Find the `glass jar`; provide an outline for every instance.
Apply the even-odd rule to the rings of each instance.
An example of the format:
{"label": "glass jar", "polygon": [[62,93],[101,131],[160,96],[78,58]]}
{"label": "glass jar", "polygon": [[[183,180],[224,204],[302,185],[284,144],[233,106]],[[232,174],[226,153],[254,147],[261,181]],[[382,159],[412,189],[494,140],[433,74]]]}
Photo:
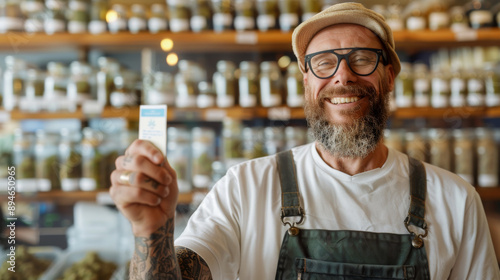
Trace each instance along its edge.
{"label": "glass jar", "polygon": [[192,188],[191,189],[190,177],[191,179],[190,166],[191,166],[190,161],[191,156],[190,155],[190,132],[186,128],[178,127],[171,127],[173,126],[167,128],[167,156],[170,166],[176,171],[177,175],[177,180],[179,191],[180,193],[190,192]]}
{"label": "glass jar", "polygon": [[67,15],[67,21],[68,23],[67,28],[69,33],[83,33],[87,31],[87,27],[89,20],[89,7],[87,1],[81,0],[69,0],[69,9]]}
{"label": "glass jar", "polygon": [[292,30],[297,27],[299,23],[300,5],[299,0],[278,0],[279,16],[279,20],[278,18],[280,29],[284,32],[288,32]]}
{"label": "glass jar", "polygon": [[428,133],[429,137],[430,157],[430,163],[437,166],[450,171],[452,170],[451,165],[452,162],[451,157],[450,141],[449,132],[444,129],[429,129]]}
{"label": "glass jar", "polygon": [[261,105],[265,107],[271,107],[278,106],[282,104],[282,92],[281,94],[282,86],[282,81],[281,72],[277,63],[273,61],[265,61],[260,64],[260,83]]}
{"label": "glass jar", "polygon": [[106,170],[106,168],[103,164],[104,160],[103,156],[100,152],[99,147],[103,140],[103,134],[89,127],[83,128],[83,138],[81,142],[81,153],[82,175],[79,183],[80,185],[80,189],[84,191],[91,191],[103,188],[101,177]]}
{"label": "glass jar", "polygon": [[14,132],[13,155],[13,163],[16,168],[16,188],[17,192],[36,192],[37,190],[35,169],[35,165],[34,150],[33,151],[34,143],[33,134],[25,132],[18,128]]}
{"label": "glass jar", "polygon": [[216,103],[216,94],[213,87],[212,83],[211,83],[203,81],[198,84],[199,95],[197,97],[197,107],[200,108],[207,108],[214,107]]}
{"label": "glass jar", "polygon": [[181,60],[178,65],[179,67],[179,71],[175,77],[176,91],[177,89],[176,106],[183,108],[190,107],[195,107],[197,102],[198,90],[198,80],[196,76],[196,72],[197,65],[193,62],[185,60]]}
{"label": "glass jar", "polygon": [[180,32],[189,30],[190,18],[189,2],[184,0],[167,0],[169,15],[169,27],[172,32]]}
{"label": "glass jar", "polygon": [[22,31],[24,27],[24,20],[22,12],[21,7],[20,1],[16,0],[4,0],[0,2],[0,33],[6,33],[10,31]]}
{"label": "glass jar", "polygon": [[45,0],[45,5],[47,9],[44,19],[44,29],[46,34],[51,34],[58,33],[66,31],[66,25],[65,12],[67,9],[67,2],[63,0]]}
{"label": "glass jar", "polygon": [[118,32],[127,30],[128,17],[127,16],[127,11],[126,7],[122,4],[113,4],[110,11],[108,11],[107,16],[107,20],[108,28],[111,33],[118,33]]}
{"label": "glass jar", "polygon": [[209,0],[191,0],[191,16],[190,21],[191,31],[198,32],[211,29],[212,27],[211,21],[212,17]]}
{"label": "glass jar", "polygon": [[171,106],[175,104],[175,87],[172,75],[167,72],[162,72],[158,71],[151,74],[145,75],[143,79],[144,88],[142,104],[152,105],[165,104]]}
{"label": "glass jar", "polygon": [[406,29],[409,30],[413,31],[418,30],[424,30],[427,26],[427,22],[426,15],[421,3],[417,2],[410,2],[412,3],[408,5],[406,9],[410,11],[408,11],[408,15],[406,21]]}
{"label": "glass jar", "polygon": [[414,92],[414,105],[417,107],[426,107],[430,106],[430,100],[431,92],[430,79],[428,69],[426,64],[422,63],[415,63],[413,66],[413,70],[414,82],[413,86]]}
{"label": "glass jar", "polygon": [[131,33],[136,34],[147,29],[147,18],[145,9],[143,5],[139,4],[135,4],[131,6],[131,15],[128,21],[128,26],[129,30]]}
{"label": "glass jar", "polygon": [[450,29],[454,32],[461,32],[466,30],[469,28],[469,24],[467,16],[466,16],[464,8],[461,6],[454,6],[449,9],[450,18]]}
{"label": "glass jar", "polygon": [[229,118],[225,118],[223,121],[222,137],[223,153],[224,165],[228,168],[245,160],[243,155],[242,126],[241,121],[234,119]]}
{"label": "glass jar", "polygon": [[165,6],[161,4],[152,4],[150,10],[151,8],[151,14],[148,20],[148,28],[151,34],[152,33],[158,33],[159,31],[163,31],[167,30],[168,26],[168,22],[166,17],[166,13]]}
{"label": "glass jar", "polygon": [[233,62],[224,60],[222,60],[217,62],[217,70],[213,76],[213,82],[217,98],[216,101],[217,106],[224,108],[231,107],[235,105],[236,92],[236,79],[234,75],[235,69],[236,68]]}
{"label": "glass jar", "polygon": [[297,62],[291,62],[287,68],[286,88],[287,90],[287,103],[288,107],[304,107],[304,95],[303,76],[299,69]]}
{"label": "glass jar", "polygon": [[272,155],[284,150],[285,145],[284,132],[284,128],[282,127],[265,127],[264,130],[264,140],[265,142],[264,147],[264,151],[265,151],[267,155]]}
{"label": "glass jar", "polygon": [[40,129],[36,131],[36,142],[34,148],[35,168],[38,190],[41,191],[48,191],[60,189],[59,177],[58,149],[57,144],[58,142],[57,135],[45,131],[45,130]]}
{"label": "glass jar", "polygon": [[474,70],[476,71],[472,71],[468,74],[467,87],[468,92],[467,95],[467,102],[469,106],[485,106],[486,92],[485,86],[484,84],[485,76],[483,71],[479,69]]}
{"label": "glass jar", "polygon": [[242,61],[239,66],[240,70],[240,74],[238,79],[239,95],[239,105],[242,107],[253,107],[257,106],[258,102],[259,92],[259,81],[258,66],[256,62],[250,61]]}
{"label": "glass jar", "polygon": [[114,78],[118,73],[120,69],[119,63],[115,60],[111,58],[105,57],[99,57],[98,60],[99,70],[96,75],[97,93],[97,98],[98,102],[102,107],[111,105],[110,98],[111,94],[114,90]]}
{"label": "glass jar", "polygon": [[5,59],[6,68],[3,75],[3,106],[5,110],[9,111],[19,106],[19,100],[25,92],[25,87],[24,80],[25,82],[27,68],[26,63],[22,60],[18,59],[13,56],[7,56]]}
{"label": "glass jar", "polygon": [[387,6],[386,14],[385,16],[387,24],[388,24],[392,31],[400,31],[404,29],[404,21],[402,17],[403,11],[403,9],[399,3],[395,3],[397,4],[391,4]]}
{"label": "glass jar", "polygon": [[490,9],[489,1],[483,0],[473,0],[466,4],[467,9],[467,13],[469,20],[470,26],[475,29],[493,27],[493,15]]}
{"label": "glass jar", "polygon": [[285,145],[283,149],[284,150],[288,150],[293,148],[299,146],[307,144],[307,127],[305,126],[287,126],[285,129]]}
{"label": "glass jar", "polygon": [[[124,150],[121,146],[122,136],[124,132],[120,131],[105,133],[104,134],[102,130],[99,134],[103,135],[103,139],[98,147],[98,151],[102,156],[101,165],[102,167],[99,178],[100,180],[100,186],[105,189],[111,187],[111,180],[110,176],[112,172],[116,169],[115,163],[118,156],[124,154]],[[137,135],[135,135],[134,139],[137,139]],[[129,141],[129,145],[127,147],[130,145],[131,141]],[[117,138],[119,140],[117,143]]]}
{"label": "glass jar", "polygon": [[414,84],[414,81],[411,64],[407,62],[403,62],[401,65],[401,70],[400,74],[396,77],[395,84],[395,88],[396,106],[400,108],[405,108],[414,106],[413,97],[414,92],[413,88]]}
{"label": "glass jar", "polygon": [[450,88],[448,73],[442,70],[437,70],[432,73],[433,77],[431,81],[432,89],[431,106],[437,108],[441,108],[449,106]]}
{"label": "glass jar", "polygon": [[240,31],[246,31],[255,29],[255,0],[247,1],[249,0],[235,0],[235,13],[234,24],[235,30]]}
{"label": "glass jar", "polygon": [[244,159],[252,159],[260,157],[266,156],[264,149],[264,140],[263,129],[260,127],[244,127],[242,130],[242,151]]}
{"label": "glass jar", "polygon": [[385,129],[384,132],[384,144],[388,147],[401,152],[404,152],[403,134],[401,130],[395,129]]}
{"label": "glass jar", "polygon": [[109,8],[109,0],[92,0],[90,8],[90,19],[88,29],[91,34],[100,34],[106,32],[107,25],[106,18]]}
{"label": "glass jar", "polygon": [[13,148],[14,136],[13,131],[9,128],[3,127],[0,134],[0,183],[4,186],[8,186],[9,168],[9,167],[13,166]]}
{"label": "glass jar", "polygon": [[113,90],[110,95],[110,102],[111,106],[118,108],[126,107],[130,107],[137,106],[140,98],[136,89],[137,85],[138,77],[136,73],[130,70],[124,69],[116,74],[113,79]]}
{"label": "glass jar", "polygon": [[277,1],[275,0],[256,0],[257,16],[257,26],[260,32],[264,32],[276,28],[276,21]]}
{"label": "glass jar", "polygon": [[79,132],[70,130],[64,127],[60,132],[60,140],[58,148],[58,157],[60,165],[59,175],[62,191],[75,191],[79,189],[79,185],[82,172],[82,161],[79,142],[81,137]]}
{"label": "glass jar", "polygon": [[37,112],[44,108],[44,102],[43,98],[44,92],[44,84],[45,74],[41,71],[37,69],[28,69],[25,84],[25,96],[20,99],[19,107],[23,111]]}
{"label": "glass jar", "polygon": [[319,0],[300,0],[300,5],[302,13],[301,19],[302,21],[306,21],[308,19],[321,11],[321,4]]}
{"label": "glass jar", "polygon": [[27,33],[31,33],[42,32],[44,29],[44,21],[43,23],[45,5],[43,0],[23,0],[21,3],[21,9],[25,17],[24,25],[24,29]]}
{"label": "glass jar", "polygon": [[212,164],[215,160],[215,131],[210,128],[195,127],[192,131],[193,140],[192,143],[192,183],[195,188],[206,188],[210,187],[212,174]]}
{"label": "glass jar", "polygon": [[62,106],[61,101],[67,98],[68,75],[68,71],[67,67],[63,64],[58,62],[49,62],[47,66],[48,73],[45,79],[45,85],[44,98],[47,104],[47,109],[50,111],[56,111],[66,109]]}
{"label": "glass jar", "polygon": [[453,69],[451,73],[450,88],[451,93],[450,98],[450,105],[453,107],[462,107],[467,105],[467,79],[465,73],[460,69]]}
{"label": "glass jar", "polygon": [[490,107],[496,106],[500,106],[500,63],[498,62],[495,64],[489,64],[485,69],[485,77],[486,99],[486,105]]}
{"label": "glass jar", "polygon": [[428,15],[429,21],[429,29],[432,30],[445,29],[449,28],[450,25],[449,6],[441,1],[435,1],[431,3],[430,2],[428,9],[429,17]]}
{"label": "glass jar", "polygon": [[219,32],[227,30],[231,30],[233,22],[232,7],[232,2],[229,0],[211,0],[212,7],[213,13],[213,27],[215,32]]}
{"label": "glass jar", "polygon": [[494,130],[489,128],[485,128],[477,128],[475,132],[476,134],[476,144],[477,166],[477,171],[478,175],[477,180],[477,184],[481,187],[498,187],[498,147],[495,140]]}
{"label": "glass jar", "polygon": [[70,64],[70,76],[68,81],[67,90],[67,95],[69,100],[76,100],[77,104],[81,104],[87,100],[92,100],[92,91],[91,93],[92,86],[95,82],[94,75],[92,67],[88,64],[84,62],[75,61]]}
{"label": "glass jar", "polygon": [[428,150],[426,146],[426,137],[424,131],[418,132],[411,131],[407,131],[405,134],[405,141],[406,145],[405,149],[407,155],[421,161],[427,161],[427,152]]}
{"label": "glass jar", "polygon": [[474,143],[474,135],[472,130],[466,129],[453,129],[453,138],[454,142],[453,146],[454,156],[454,173],[455,173],[471,184],[474,184]]}

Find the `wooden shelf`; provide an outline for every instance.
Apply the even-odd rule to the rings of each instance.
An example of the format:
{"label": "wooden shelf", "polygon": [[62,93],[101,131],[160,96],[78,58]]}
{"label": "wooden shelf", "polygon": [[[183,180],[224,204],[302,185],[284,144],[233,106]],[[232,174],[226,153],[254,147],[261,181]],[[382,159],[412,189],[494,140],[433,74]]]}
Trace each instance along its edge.
{"label": "wooden shelf", "polygon": [[[128,32],[121,32],[116,34],[106,33],[93,35],[88,33],[79,34],[59,33],[48,35],[42,33],[10,32],[6,34],[0,34],[0,51],[20,51],[35,50],[56,51],[67,48],[89,48],[93,47],[116,52],[141,48],[147,48],[160,49],[160,43],[163,38],[171,38],[174,43],[173,52],[193,52],[197,51],[210,52],[223,52],[228,51],[237,52],[260,51],[292,51],[291,44],[291,32],[283,32],[277,29],[265,32],[253,31],[242,32],[230,31],[219,32],[207,31],[198,33],[188,32],[175,33],[168,31],[161,32],[154,34],[147,32],[132,34]],[[397,50],[415,51],[417,50],[450,47],[479,45],[486,46],[494,46],[500,44],[500,28],[495,27],[476,30],[471,29],[461,32],[454,32],[448,29],[434,31],[430,30],[412,31],[397,31],[393,32]]]}
{"label": "wooden shelf", "polygon": [[496,107],[451,107],[443,108],[421,107],[420,108],[414,107],[410,108],[399,108],[392,113],[392,117],[402,119],[425,118],[444,118],[446,119],[454,117],[458,117],[463,119],[467,118],[476,117],[482,117],[486,116],[493,117],[500,117],[500,108]]}
{"label": "wooden shelf", "polygon": [[483,201],[500,201],[500,187],[492,187],[488,188],[484,187],[476,187],[476,189],[480,196]]}
{"label": "wooden shelf", "polygon": [[[69,205],[75,204],[76,202],[83,201],[89,201],[96,202],[98,196],[103,195],[107,196],[109,194],[107,190],[91,191],[67,191],[56,190],[47,192],[23,193],[16,193],[15,201],[30,202],[39,202],[43,201],[48,202],[53,202],[58,204]],[[178,204],[190,204],[193,198],[193,193],[179,193]],[[7,201],[7,194],[0,194],[1,201]]]}

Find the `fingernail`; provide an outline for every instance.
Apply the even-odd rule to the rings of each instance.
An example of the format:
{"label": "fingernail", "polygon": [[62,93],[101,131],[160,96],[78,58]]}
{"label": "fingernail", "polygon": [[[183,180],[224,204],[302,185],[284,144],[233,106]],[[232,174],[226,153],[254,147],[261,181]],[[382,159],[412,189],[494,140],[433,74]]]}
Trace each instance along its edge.
{"label": "fingernail", "polygon": [[160,198],[158,198],[158,200],[156,204],[157,205],[159,205],[161,203],[162,199]]}
{"label": "fingernail", "polygon": [[163,197],[166,198],[169,194],[169,189],[168,188],[164,190]]}
{"label": "fingernail", "polygon": [[153,159],[154,159],[155,162],[159,164],[160,162],[161,164],[162,159],[161,155],[157,154],[156,154]]}

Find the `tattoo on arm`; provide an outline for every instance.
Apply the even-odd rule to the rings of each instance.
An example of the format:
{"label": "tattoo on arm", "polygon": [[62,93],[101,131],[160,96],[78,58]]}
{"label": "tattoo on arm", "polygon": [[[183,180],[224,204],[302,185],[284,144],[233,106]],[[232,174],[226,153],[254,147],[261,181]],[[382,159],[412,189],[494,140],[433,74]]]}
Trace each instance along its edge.
{"label": "tattoo on arm", "polygon": [[165,225],[161,227],[155,232],[151,234],[149,238],[141,237],[135,237],[135,252],[130,264],[130,279],[181,279],[181,275],[178,262],[176,257],[173,243],[174,219],[169,219]]}
{"label": "tattoo on arm", "polygon": [[211,272],[207,264],[198,254],[191,250],[187,248],[183,247],[176,247],[176,253],[183,279],[204,280],[212,280]]}

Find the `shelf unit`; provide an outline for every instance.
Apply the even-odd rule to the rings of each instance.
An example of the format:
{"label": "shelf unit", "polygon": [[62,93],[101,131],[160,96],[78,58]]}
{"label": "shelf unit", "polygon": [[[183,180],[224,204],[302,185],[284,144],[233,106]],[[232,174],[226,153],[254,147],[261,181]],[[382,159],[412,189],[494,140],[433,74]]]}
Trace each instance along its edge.
{"label": "shelf unit", "polygon": [[[267,32],[249,31],[244,32],[228,31],[217,33],[206,31],[198,33],[186,32],[175,33],[167,31],[152,34],[148,32],[142,32],[134,35],[128,32],[120,32],[116,34],[107,33],[94,35],[88,33],[78,34],[58,33],[50,35],[39,33],[10,32],[5,34],[0,34],[0,51],[25,51],[29,50],[56,51],[62,48],[73,48],[77,47],[86,48],[92,47],[117,52],[125,50],[144,48],[160,49],[161,39],[170,38],[174,43],[173,51],[186,52],[224,52],[229,51],[233,52],[264,51],[292,51],[291,44],[292,32],[283,32],[279,30],[272,30]],[[411,31],[397,31],[393,33],[397,50],[409,51],[464,46],[473,46],[477,45],[486,46],[497,46],[500,42],[500,28],[488,28],[476,30],[472,29],[457,33],[447,29],[433,31],[429,30]]]}
{"label": "shelf unit", "polygon": [[[19,52],[32,50],[53,52],[63,49],[78,49],[85,52],[92,48],[117,52],[129,50],[148,49],[160,50],[161,39],[170,38],[175,43],[171,51],[180,53],[199,52],[211,53],[238,52],[286,52],[291,54],[291,33],[275,30],[266,32],[251,31],[245,32],[228,31],[217,33],[210,31],[197,33],[187,32],[174,33],[166,31],[155,34],[144,32],[137,34],[127,32],[94,35],[86,33],[78,34],[57,33],[52,35],[15,32],[0,35],[0,51],[8,51]],[[397,50],[409,52],[466,46],[500,46],[500,28],[485,29],[456,32],[449,30],[395,31],[394,36]],[[180,120],[219,121],[226,117],[241,119],[265,118],[278,120],[301,119],[305,117],[302,108],[279,107],[275,108],[248,108],[235,107],[231,108],[211,108],[203,109],[185,108],[168,108],[168,120]],[[392,113],[392,118],[403,119],[456,117],[467,118],[490,117],[500,117],[500,107],[465,107],[463,108],[408,108],[398,109]],[[25,113],[17,110],[5,113],[10,120],[71,118],[86,120],[93,117],[108,118],[124,118],[131,121],[138,121],[139,107],[120,108],[106,108],[99,114],[87,114],[80,109],[75,112],[56,112]],[[22,199],[38,201],[42,200],[63,201],[95,200],[98,192],[68,192],[56,191],[31,195],[18,195]],[[476,188],[483,200],[500,200],[500,188]],[[186,200],[191,199],[188,193]]]}

